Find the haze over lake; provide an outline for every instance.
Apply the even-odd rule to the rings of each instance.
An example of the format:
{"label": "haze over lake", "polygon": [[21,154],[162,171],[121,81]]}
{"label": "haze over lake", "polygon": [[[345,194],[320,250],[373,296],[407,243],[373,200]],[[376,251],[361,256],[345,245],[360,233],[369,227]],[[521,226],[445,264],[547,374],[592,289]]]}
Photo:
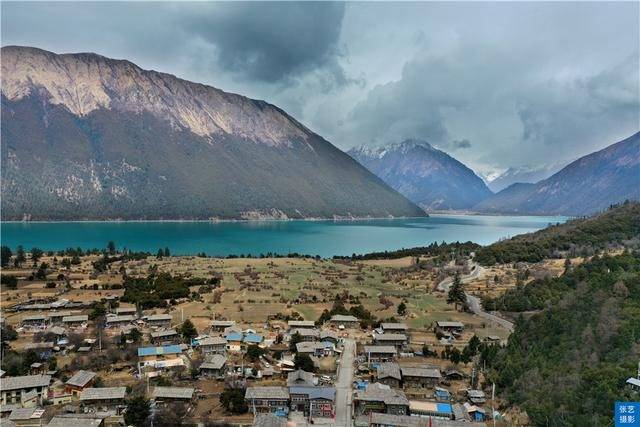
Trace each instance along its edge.
{"label": "haze over lake", "polygon": [[21,244],[28,250],[35,246],[48,250],[57,250],[69,247],[80,247],[84,249],[104,248],[109,240],[114,241],[119,249],[126,248],[136,251],[147,251],[154,253],[160,248],[169,247],[173,255],[192,255],[203,252],[211,256],[220,256],[246,254],[258,255],[270,252],[284,254],[295,252],[326,257],[423,246],[436,242],[472,241],[481,244],[488,244],[504,238],[541,229],[552,223],[565,222],[568,217],[552,216],[488,216],[466,215],[433,215],[428,218],[359,220],[355,221],[264,221],[242,222],[64,222],[5,222],[1,224],[2,244],[14,248]]}

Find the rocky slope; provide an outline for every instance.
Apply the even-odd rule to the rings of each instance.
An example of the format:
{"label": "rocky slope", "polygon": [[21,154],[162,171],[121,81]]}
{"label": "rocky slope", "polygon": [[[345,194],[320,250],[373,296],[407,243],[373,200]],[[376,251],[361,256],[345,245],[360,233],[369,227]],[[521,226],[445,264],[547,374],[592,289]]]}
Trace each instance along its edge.
{"label": "rocky slope", "polygon": [[2,219],[154,219],[359,217],[422,216],[423,211],[390,188],[348,156],[273,105],[177,78],[171,75],[142,69],[127,61],[109,59],[95,54],[57,54],[28,47],[2,47]]}
{"label": "rocky slope", "polygon": [[494,179],[488,182],[488,187],[495,193],[501,191],[515,183],[535,183],[549,177],[563,168],[569,162],[563,162],[547,165],[528,167],[511,167]]}
{"label": "rocky slope", "polygon": [[468,209],[492,194],[480,177],[462,163],[424,141],[414,140],[407,140],[400,143],[381,148],[371,149],[363,147],[353,149],[347,152],[362,164],[392,187],[411,200],[427,210]]}
{"label": "rocky slope", "polygon": [[599,151],[583,157],[571,163],[550,177],[535,184],[515,184],[476,205],[474,209],[483,212],[515,213],[524,214],[547,214],[584,215],[603,210],[609,206],[627,200],[640,200],[640,133],[636,133],[628,138]]}

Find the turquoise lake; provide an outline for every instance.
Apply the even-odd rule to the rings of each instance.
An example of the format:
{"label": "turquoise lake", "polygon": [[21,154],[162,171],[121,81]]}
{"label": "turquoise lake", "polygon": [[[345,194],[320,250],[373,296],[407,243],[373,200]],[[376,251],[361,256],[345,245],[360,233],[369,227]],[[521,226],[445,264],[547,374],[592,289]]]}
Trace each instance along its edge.
{"label": "turquoise lake", "polygon": [[207,222],[39,222],[27,223],[13,222],[1,224],[1,244],[14,248],[19,244],[29,249],[35,246],[45,250],[56,250],[71,247],[80,247],[84,249],[104,248],[109,240],[114,241],[119,249],[126,248],[137,251],[157,252],[158,248],[169,247],[173,255],[190,255],[204,252],[208,255],[250,254],[255,255],[269,252],[283,254],[295,252],[326,257],[423,246],[436,242],[472,241],[481,244],[488,244],[504,238],[544,228],[550,224],[567,221],[567,217],[522,216],[433,215],[427,218],[359,220],[355,221],[297,221]]}

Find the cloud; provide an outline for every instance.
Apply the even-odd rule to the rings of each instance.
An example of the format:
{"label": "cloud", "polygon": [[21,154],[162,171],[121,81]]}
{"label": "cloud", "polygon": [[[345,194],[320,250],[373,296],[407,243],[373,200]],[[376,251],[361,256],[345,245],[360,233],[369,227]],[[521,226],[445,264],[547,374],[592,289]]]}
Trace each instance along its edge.
{"label": "cloud", "polygon": [[452,149],[454,150],[470,148],[471,146],[471,142],[467,139],[463,139],[461,140],[455,140],[451,142]]}
{"label": "cloud", "polygon": [[187,38],[199,39],[214,47],[217,65],[238,77],[270,83],[284,81],[307,72],[321,69],[326,70],[336,84],[344,84],[347,80],[335,57],[340,55],[338,44],[345,9],[343,3],[227,3],[189,7],[190,12],[179,14],[173,20]]}

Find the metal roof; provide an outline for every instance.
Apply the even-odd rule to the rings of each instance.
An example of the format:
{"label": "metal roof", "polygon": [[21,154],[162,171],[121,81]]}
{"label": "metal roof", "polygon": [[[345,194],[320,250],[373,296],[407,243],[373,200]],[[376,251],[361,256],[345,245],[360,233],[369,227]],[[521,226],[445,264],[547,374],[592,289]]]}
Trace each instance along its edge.
{"label": "metal roof", "polygon": [[155,315],[150,315],[147,317],[147,321],[152,321],[167,320],[171,321],[172,320],[172,316],[169,314],[153,314]]}
{"label": "metal roof", "polygon": [[3,377],[0,381],[0,391],[6,391],[22,389],[49,386],[51,379],[51,375],[26,375],[28,376],[8,377]]}
{"label": "metal roof", "polygon": [[236,322],[231,320],[213,320],[210,325],[213,327],[227,327],[232,326],[236,324]]}
{"label": "metal roof", "polygon": [[9,416],[10,421],[19,420],[40,419],[46,410],[35,407],[32,408],[17,408],[12,410]]}
{"label": "metal roof", "polygon": [[131,322],[137,319],[134,315],[117,315],[115,316],[107,316],[106,319],[106,323],[112,323],[127,322]]}
{"label": "metal roof", "polygon": [[302,386],[292,386],[288,388],[290,394],[307,395],[309,399],[324,399],[334,401],[336,392],[335,388],[331,387],[324,387]]}
{"label": "metal roof", "polygon": [[153,332],[150,334],[152,338],[156,338],[170,336],[177,335],[177,331],[174,329],[166,329],[168,330],[164,330]]}
{"label": "metal roof", "polygon": [[333,322],[357,322],[360,320],[354,316],[348,315],[333,315],[330,320]]}
{"label": "metal roof", "polygon": [[258,334],[250,333],[249,333],[244,336],[243,341],[249,343],[255,343],[257,344],[262,342],[263,340],[263,336]]}
{"label": "metal roof", "polygon": [[396,390],[379,383],[369,384],[365,390],[356,391],[356,400],[367,401],[379,401],[383,402],[387,405],[404,405],[408,406],[409,402],[405,395],[402,391]]}
{"label": "metal roof", "polygon": [[319,342],[300,342],[296,344],[296,351],[299,353],[304,353],[315,352],[317,348],[318,349],[324,349],[324,344]]}
{"label": "metal roof", "polygon": [[271,413],[258,413],[255,417],[253,423],[253,427],[287,427],[287,419]]}
{"label": "metal roof", "polygon": [[219,345],[226,345],[227,341],[225,338],[221,337],[209,337],[198,341],[198,342],[200,346]]}
{"label": "metal roof", "polygon": [[385,333],[386,334],[374,334],[373,339],[376,341],[406,341],[407,339],[406,335],[402,334],[390,333],[389,334]]}
{"label": "metal roof", "polygon": [[88,315],[73,315],[71,316],[67,316],[63,317],[62,321],[63,323],[70,322],[84,322],[88,321]]}
{"label": "metal roof", "polygon": [[387,329],[392,330],[407,330],[408,326],[404,323],[381,323],[381,326],[383,330]]}
{"label": "metal roof", "polygon": [[230,333],[225,337],[227,340],[228,341],[242,341],[243,339],[243,334],[239,332],[233,332],[231,333]]}
{"label": "metal roof", "polygon": [[167,345],[169,346],[144,347],[138,348],[138,357],[147,356],[157,355],[172,354],[182,354],[182,347],[179,345]]}
{"label": "metal roof", "polygon": [[318,337],[320,336],[320,331],[316,329],[312,328],[298,328],[291,331],[290,335],[295,335],[293,334],[297,333],[301,336]]}
{"label": "metal roof", "polygon": [[225,356],[219,354],[215,354],[207,358],[205,362],[200,365],[200,369],[221,369],[225,364],[227,360]]}
{"label": "metal roof", "polygon": [[287,385],[292,386],[300,383],[312,386],[314,385],[314,374],[310,372],[305,371],[300,369],[287,373]]}
{"label": "metal roof", "polygon": [[79,387],[83,387],[87,385],[97,374],[90,371],[80,370],[73,375],[66,383],[66,384]]}
{"label": "metal roof", "polygon": [[396,363],[390,362],[385,363],[381,363],[377,368],[377,375],[378,379],[389,378],[394,378],[400,380],[401,378],[400,366]]}
{"label": "metal roof", "polygon": [[186,399],[191,399],[196,389],[185,387],[167,387],[155,386],[153,392],[153,398],[163,398]]}
{"label": "metal roof", "polygon": [[123,399],[124,399],[126,394],[126,387],[105,387],[103,388],[88,388],[83,390],[80,396],[80,401],[95,400]]}
{"label": "metal roof", "polygon": [[47,427],[98,427],[102,425],[104,419],[96,418],[65,417],[57,416],[52,418]]}
{"label": "metal roof", "polygon": [[289,400],[289,391],[286,387],[270,386],[263,387],[247,387],[245,395],[245,399],[268,399]]}
{"label": "metal roof", "polygon": [[364,352],[367,354],[371,353],[374,354],[397,354],[397,352],[396,348],[392,346],[374,345],[365,345],[364,348]]}
{"label": "metal roof", "polygon": [[288,325],[290,328],[311,327],[315,327],[315,322],[310,320],[290,320],[292,321],[288,321]]}
{"label": "metal roof", "polygon": [[447,328],[445,327],[458,328],[463,328],[464,326],[461,322],[455,321],[437,321],[437,326]]}
{"label": "metal roof", "polygon": [[441,378],[441,374],[439,370],[434,368],[414,367],[402,367],[401,370],[403,378],[407,376],[412,377],[434,378],[438,379]]}

